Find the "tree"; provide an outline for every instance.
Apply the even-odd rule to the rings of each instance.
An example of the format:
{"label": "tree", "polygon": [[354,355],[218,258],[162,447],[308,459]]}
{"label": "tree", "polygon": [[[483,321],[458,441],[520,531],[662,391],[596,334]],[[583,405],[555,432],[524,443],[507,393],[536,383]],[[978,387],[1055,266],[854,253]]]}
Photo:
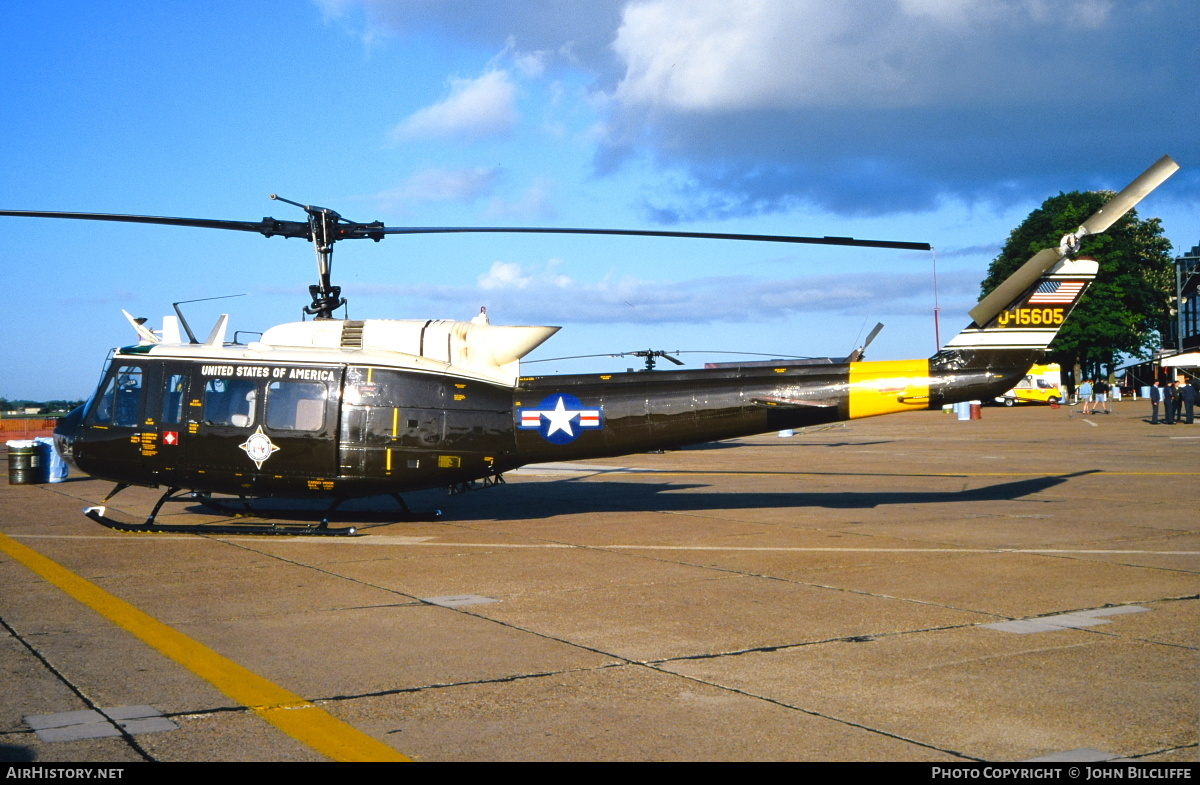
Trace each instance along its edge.
{"label": "tree", "polygon": [[[1082,370],[1086,377],[1102,374],[1102,365],[1111,373],[1119,354],[1146,358],[1159,346],[1160,336],[1168,321],[1168,299],[1174,292],[1171,244],[1163,235],[1159,218],[1141,220],[1133,209],[1103,233],[1083,238],[1078,256],[1092,257],[1100,263],[1098,276],[1047,351],[1063,368]],[[1058,246],[1063,235],[1074,231],[1114,195],[1111,191],[1073,192],[1050,197],[1012,232],[981,285],[984,296],[1041,249]]]}

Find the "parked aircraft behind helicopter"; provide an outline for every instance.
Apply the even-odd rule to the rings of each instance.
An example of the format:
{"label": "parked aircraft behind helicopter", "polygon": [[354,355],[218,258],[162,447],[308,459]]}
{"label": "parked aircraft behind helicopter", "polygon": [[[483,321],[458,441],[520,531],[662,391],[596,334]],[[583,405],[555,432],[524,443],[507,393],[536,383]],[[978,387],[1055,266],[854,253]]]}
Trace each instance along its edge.
{"label": "parked aircraft behind helicopter", "polygon": [[[59,451],[87,474],[118,483],[110,497],[131,484],[167,488],[144,525],[118,524],[99,506],[84,511],[104,525],[135,530],[354,533],[327,527],[329,513],[348,498],[403,492],[436,487],[462,488],[499,483],[504,472],[535,462],[612,456],[891,413],[940,408],[947,403],[995,397],[1010,389],[1039,360],[1097,273],[1097,262],[1075,257],[1081,237],[1102,232],[1179,167],[1165,156],[1054,248],[1041,251],[970,311],[973,322],[930,359],[863,362],[860,353],[829,363],[785,362],[692,370],[539,376],[522,375],[519,360],[558,331],[558,326],[492,326],[483,313],[471,321],[336,319],[333,312],[345,302],[330,281],[331,246],[339,239],[380,239],[389,234],[460,232],[517,232],[644,235],[928,249],[923,243],[681,232],[568,229],[399,228],[349,222],[329,209],[306,206],[307,223],[264,218],[262,222],[2,210],[0,215],[154,223],[240,230],[310,239],[318,250],[319,283],[311,287],[313,320],[272,326],[256,342],[228,342],[228,317],[223,315],[205,340],[197,339],[178,308],[156,333],[128,314],[139,343],[114,350],[92,399],[63,420],[55,432]],[[267,527],[241,524],[191,527],[154,524],[163,502],[182,493],[216,507],[213,493],[245,497],[312,497],[332,500],[320,527]]]}

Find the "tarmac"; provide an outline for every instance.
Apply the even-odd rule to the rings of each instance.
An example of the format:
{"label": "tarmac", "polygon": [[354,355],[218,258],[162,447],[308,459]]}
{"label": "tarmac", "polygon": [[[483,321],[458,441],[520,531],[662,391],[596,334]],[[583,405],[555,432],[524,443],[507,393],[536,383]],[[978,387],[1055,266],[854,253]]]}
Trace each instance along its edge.
{"label": "tarmac", "polygon": [[[112,485],[84,477],[46,485],[0,485],[0,760],[45,762],[415,760],[1097,761],[1119,759],[1193,764],[1198,758],[1200,611],[1200,425],[1150,426],[1146,402],[1120,402],[1109,416],[1046,407],[986,408],[980,421],[963,421],[939,412],[913,413],[624,458],[531,467],[509,474],[505,485],[451,497],[429,491],[407,497],[413,509],[444,509],[438,522],[395,522],[392,500],[343,509],[334,525],[357,525],[362,536],[337,538],[118,533],[82,516]],[[133,488],[109,503],[110,514],[141,521],[160,491]],[[158,517],[163,523],[226,520],[174,501]]]}

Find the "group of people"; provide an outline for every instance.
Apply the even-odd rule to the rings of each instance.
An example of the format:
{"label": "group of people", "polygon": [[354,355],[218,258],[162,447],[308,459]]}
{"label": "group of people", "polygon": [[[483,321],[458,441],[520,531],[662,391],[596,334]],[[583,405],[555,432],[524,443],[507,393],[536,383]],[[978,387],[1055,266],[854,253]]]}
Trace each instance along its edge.
{"label": "group of people", "polygon": [[1197,388],[1182,377],[1175,382],[1155,380],[1150,390],[1150,398],[1152,409],[1151,424],[1160,424],[1159,415],[1159,405],[1163,405],[1165,416],[1161,424],[1172,425],[1178,423],[1193,424],[1194,405],[1197,399]]}
{"label": "group of people", "polygon": [[[1194,378],[1191,382],[1182,376],[1178,380],[1172,381],[1165,379],[1155,380],[1150,389],[1150,400],[1152,408],[1151,424],[1163,424],[1172,425],[1177,423],[1192,424],[1194,417],[1194,409],[1199,393]],[[1109,406],[1110,385],[1102,378],[1084,379],[1078,390],[1079,400],[1082,404],[1082,414],[1111,414]],[[1160,404],[1163,408],[1165,416],[1162,420],[1158,419]]]}
{"label": "group of people", "polygon": [[1110,387],[1104,379],[1100,378],[1085,379],[1079,387],[1079,400],[1083,403],[1082,414],[1111,413],[1108,403]]}

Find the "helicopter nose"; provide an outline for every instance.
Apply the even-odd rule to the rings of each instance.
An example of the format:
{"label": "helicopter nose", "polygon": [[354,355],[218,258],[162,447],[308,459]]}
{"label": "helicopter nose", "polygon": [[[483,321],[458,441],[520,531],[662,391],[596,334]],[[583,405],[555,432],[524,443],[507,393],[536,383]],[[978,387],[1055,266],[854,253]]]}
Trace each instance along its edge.
{"label": "helicopter nose", "polygon": [[54,447],[59,456],[72,468],[78,468],[75,464],[73,452],[73,445],[83,418],[84,405],[75,409],[62,419],[53,431]]}

